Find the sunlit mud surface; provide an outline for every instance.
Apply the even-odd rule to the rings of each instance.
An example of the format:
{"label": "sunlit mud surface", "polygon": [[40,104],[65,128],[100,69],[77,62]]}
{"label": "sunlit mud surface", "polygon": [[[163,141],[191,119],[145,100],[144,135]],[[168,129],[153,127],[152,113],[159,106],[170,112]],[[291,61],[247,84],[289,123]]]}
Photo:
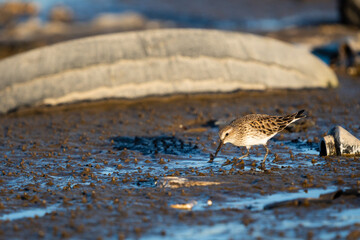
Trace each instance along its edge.
{"label": "sunlit mud surface", "polygon": [[[340,76],[341,85],[339,89],[321,90],[251,92],[241,92],[224,95],[220,94],[150,98],[131,101],[113,100],[91,103],[84,103],[47,108],[25,109],[0,117],[0,239],[33,238],[57,239],[63,238],[120,239],[237,239],[241,238],[332,239],[359,237],[360,194],[348,195],[324,201],[300,200],[307,198],[312,199],[338,190],[360,189],[360,161],[358,157],[320,157],[318,145],[322,136],[334,125],[340,125],[356,136],[360,137],[360,81]],[[282,114],[294,112],[305,108],[308,116],[274,137],[268,144],[271,151],[267,159],[265,172],[259,168],[265,152],[262,146],[251,148],[249,157],[239,160],[237,165],[221,165],[243,155],[246,150],[226,144],[212,163],[208,163],[210,153],[214,153],[218,143],[218,127],[215,123],[220,120],[230,120],[235,117],[250,113]],[[279,202],[293,200],[294,204],[275,204]]]}

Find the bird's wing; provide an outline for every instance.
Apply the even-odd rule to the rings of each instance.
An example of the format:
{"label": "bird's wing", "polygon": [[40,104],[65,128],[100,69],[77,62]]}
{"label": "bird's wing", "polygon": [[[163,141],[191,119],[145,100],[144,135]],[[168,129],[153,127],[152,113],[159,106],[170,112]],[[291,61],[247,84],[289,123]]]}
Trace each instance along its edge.
{"label": "bird's wing", "polygon": [[249,123],[250,126],[260,132],[269,136],[281,131],[282,130],[291,122],[286,119],[283,119],[283,117],[271,116],[267,116],[265,117],[261,117]]}
{"label": "bird's wing", "polygon": [[255,129],[269,136],[281,131],[286,127],[293,122],[302,118],[306,117],[306,115],[303,115],[304,110],[302,110],[296,113],[283,116],[278,116],[260,115],[255,119],[250,122],[249,123],[250,126]]}

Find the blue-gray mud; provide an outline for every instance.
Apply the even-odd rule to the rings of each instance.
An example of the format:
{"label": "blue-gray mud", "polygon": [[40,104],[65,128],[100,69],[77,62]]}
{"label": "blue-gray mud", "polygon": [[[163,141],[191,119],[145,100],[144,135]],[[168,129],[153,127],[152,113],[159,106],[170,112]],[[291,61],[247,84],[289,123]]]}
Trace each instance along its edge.
{"label": "blue-gray mud", "polygon": [[[360,189],[360,160],[356,157],[319,157],[318,143],[322,136],[334,125],[341,125],[356,136],[360,136],[360,81],[340,75],[341,86],[337,89],[289,91],[239,92],[228,94],[189,95],[131,100],[114,100],[49,107],[40,107],[20,110],[0,117],[0,239],[42,238],[47,239],[71,238],[106,239],[246,239],[254,238],[323,239],[355,238],[359,236],[359,213],[360,199],[358,194],[334,194],[324,200],[319,196],[339,190]],[[269,141],[270,154],[266,163],[266,170],[262,171],[259,166],[265,152],[262,147],[253,148],[249,157],[244,159],[236,166],[222,164],[242,154],[244,150],[226,144],[213,163],[208,163],[210,153],[214,153],[218,142],[216,120],[229,119],[250,113],[284,114],[306,108],[308,118],[299,121]],[[181,204],[191,204],[192,210],[184,210]],[[179,182],[171,186],[169,179]]]}

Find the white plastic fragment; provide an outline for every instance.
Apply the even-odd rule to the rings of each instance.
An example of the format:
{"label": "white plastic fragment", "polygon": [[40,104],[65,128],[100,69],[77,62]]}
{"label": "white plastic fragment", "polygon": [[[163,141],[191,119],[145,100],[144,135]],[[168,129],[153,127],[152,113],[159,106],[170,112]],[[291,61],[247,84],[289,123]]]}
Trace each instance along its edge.
{"label": "white plastic fragment", "polygon": [[328,135],[324,137],[320,144],[320,156],[329,156],[333,155],[344,156],[351,156],[360,155],[360,140],[351,134],[346,130],[340,126],[336,126],[330,130]]}

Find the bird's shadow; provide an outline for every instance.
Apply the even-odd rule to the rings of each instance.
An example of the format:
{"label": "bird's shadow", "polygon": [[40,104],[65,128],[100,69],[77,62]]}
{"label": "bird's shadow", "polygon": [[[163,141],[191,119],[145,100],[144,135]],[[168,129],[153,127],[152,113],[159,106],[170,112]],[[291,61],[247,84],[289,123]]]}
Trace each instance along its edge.
{"label": "bird's shadow", "polygon": [[110,138],[113,143],[114,149],[118,150],[122,150],[126,149],[134,151],[140,152],[144,155],[168,154],[172,155],[193,154],[197,154],[200,152],[198,146],[191,143],[192,142],[187,143],[180,139],[173,136],[136,136],[132,137],[126,136],[118,136]]}

